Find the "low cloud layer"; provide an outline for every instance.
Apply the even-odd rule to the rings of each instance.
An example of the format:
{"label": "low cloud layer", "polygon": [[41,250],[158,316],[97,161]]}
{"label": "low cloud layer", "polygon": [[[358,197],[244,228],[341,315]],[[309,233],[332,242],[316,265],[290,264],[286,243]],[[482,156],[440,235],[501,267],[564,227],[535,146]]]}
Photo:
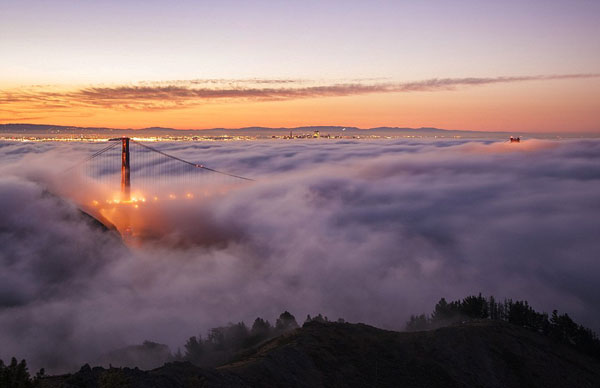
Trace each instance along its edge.
{"label": "low cloud layer", "polygon": [[[400,140],[396,141],[159,143],[161,150],[217,168],[257,179],[253,182],[232,187],[215,183],[194,188],[208,195],[190,200],[160,202],[140,210],[150,231],[160,231],[151,238],[128,248],[78,215],[77,205],[99,193],[82,190],[76,175],[64,176],[53,174],[67,166],[62,156],[67,149],[83,157],[100,146],[89,144],[0,144],[1,175],[0,182],[0,344],[0,359],[15,355],[55,371],[72,369],[114,348],[151,339],[178,348],[189,337],[226,322],[249,321],[258,316],[271,319],[287,308],[301,320],[307,314],[319,314],[400,330],[411,313],[428,312],[440,297],[457,298],[476,293],[529,300],[534,308],[547,311],[556,308],[598,331],[600,325],[598,278],[600,274],[598,228],[600,216],[600,141],[528,141],[518,144],[490,142]],[[64,202],[46,191],[64,196]],[[172,184],[171,191],[184,190]]]}
{"label": "low cloud layer", "polygon": [[253,80],[201,80],[175,81],[159,83],[144,83],[137,85],[95,86],[66,91],[48,91],[46,87],[0,91],[0,104],[28,104],[27,111],[36,110],[52,111],[80,107],[127,110],[156,110],[177,109],[215,101],[269,101],[346,96],[382,93],[432,92],[454,90],[467,87],[519,82],[597,78],[600,74],[563,74],[561,75],[545,75],[497,77],[437,78],[411,82],[393,82],[386,80],[369,79],[327,83],[304,80],[257,79]]}

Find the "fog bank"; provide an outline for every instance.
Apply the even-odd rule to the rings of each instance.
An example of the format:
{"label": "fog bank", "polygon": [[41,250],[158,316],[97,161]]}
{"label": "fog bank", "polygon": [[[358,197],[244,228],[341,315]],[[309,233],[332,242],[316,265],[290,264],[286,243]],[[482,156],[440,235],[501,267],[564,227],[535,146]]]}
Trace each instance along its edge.
{"label": "fog bank", "polygon": [[308,314],[317,314],[401,330],[410,314],[428,312],[441,296],[454,299],[477,293],[527,300],[538,310],[558,309],[597,331],[600,327],[600,294],[598,288],[600,241],[600,140],[554,142],[531,140],[516,144],[494,142],[391,140],[385,141],[296,141],[185,143],[160,143],[157,147],[166,152],[219,169],[255,178],[256,182],[224,187],[215,182],[200,188],[208,194],[189,200],[159,202],[139,209],[150,237],[131,246],[122,245],[116,237],[93,226],[78,210],[98,187],[81,185],[78,174],[60,174],[76,157],[65,160],[65,149],[82,158],[102,147],[96,144],[40,144],[0,143],[0,154],[0,359],[16,356],[27,359],[34,368],[45,367],[52,372],[70,370],[112,349],[149,340],[167,344],[175,351],[190,335],[204,334],[209,327],[261,317],[272,319],[287,309],[301,321]]}

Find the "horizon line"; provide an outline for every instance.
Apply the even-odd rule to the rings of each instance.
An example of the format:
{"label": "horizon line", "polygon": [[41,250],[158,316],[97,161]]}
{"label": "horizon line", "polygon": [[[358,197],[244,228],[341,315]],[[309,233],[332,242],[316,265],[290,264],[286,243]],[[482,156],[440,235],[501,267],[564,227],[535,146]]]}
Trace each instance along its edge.
{"label": "horizon line", "polygon": [[355,126],[333,125],[306,125],[283,127],[250,126],[238,127],[220,127],[198,128],[181,128],[157,126],[134,128],[130,127],[126,128],[93,126],[63,125],[57,124],[48,124],[20,123],[0,123],[0,127],[13,125],[18,126],[23,126],[27,125],[41,127],[54,127],[93,130],[93,129],[104,130],[129,131],[155,130],[191,131],[199,131],[222,130],[229,131],[255,129],[274,130],[290,130],[308,128],[320,128],[347,129],[363,131],[382,129],[411,130],[436,130],[454,132],[496,133],[509,134],[514,133],[529,134],[566,135],[564,134],[575,135],[586,135],[593,134],[600,135],[600,130],[572,132],[568,131],[563,132],[559,131],[525,131],[495,130],[454,129],[429,126],[411,127],[389,126],[380,126],[364,128]]}

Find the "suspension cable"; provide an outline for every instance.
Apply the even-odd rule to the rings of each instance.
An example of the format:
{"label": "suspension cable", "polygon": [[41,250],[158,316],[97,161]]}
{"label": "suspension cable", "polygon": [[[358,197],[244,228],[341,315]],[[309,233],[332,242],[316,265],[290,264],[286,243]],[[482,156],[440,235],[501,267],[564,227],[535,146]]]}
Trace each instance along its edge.
{"label": "suspension cable", "polygon": [[95,158],[115,147],[120,144],[118,143],[113,143],[91,155],[86,158],[79,161],[62,172],[65,173],[69,171],[82,164],[86,163]]}
{"label": "suspension cable", "polygon": [[160,154],[164,156],[183,163],[187,164],[196,168],[204,169],[205,170],[224,175],[244,180],[250,181],[254,181],[254,179],[249,178],[233,174],[209,168],[201,164],[194,163],[177,157],[156,149],[147,145],[141,143],[132,139],[129,140],[139,145],[152,151]]}

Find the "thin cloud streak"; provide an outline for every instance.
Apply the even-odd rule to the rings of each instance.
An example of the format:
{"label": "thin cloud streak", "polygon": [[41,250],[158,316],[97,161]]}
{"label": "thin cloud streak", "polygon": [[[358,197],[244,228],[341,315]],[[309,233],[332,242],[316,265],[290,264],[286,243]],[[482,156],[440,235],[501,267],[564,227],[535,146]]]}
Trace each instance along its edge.
{"label": "thin cloud streak", "polygon": [[322,85],[316,84],[309,86],[312,81],[275,79],[271,80],[258,79],[252,80],[223,80],[219,79],[170,81],[166,83],[143,83],[138,85],[100,86],[81,88],[73,91],[51,92],[41,89],[0,91],[0,104],[27,104],[29,109],[51,111],[80,107],[123,110],[139,110],[146,111],[178,109],[201,104],[219,101],[231,102],[250,101],[278,101],[315,98],[350,96],[383,93],[399,93],[449,91],[469,87],[522,82],[598,78],[600,74],[573,74],[496,77],[436,78],[412,82],[389,82],[367,83],[368,79]]}

